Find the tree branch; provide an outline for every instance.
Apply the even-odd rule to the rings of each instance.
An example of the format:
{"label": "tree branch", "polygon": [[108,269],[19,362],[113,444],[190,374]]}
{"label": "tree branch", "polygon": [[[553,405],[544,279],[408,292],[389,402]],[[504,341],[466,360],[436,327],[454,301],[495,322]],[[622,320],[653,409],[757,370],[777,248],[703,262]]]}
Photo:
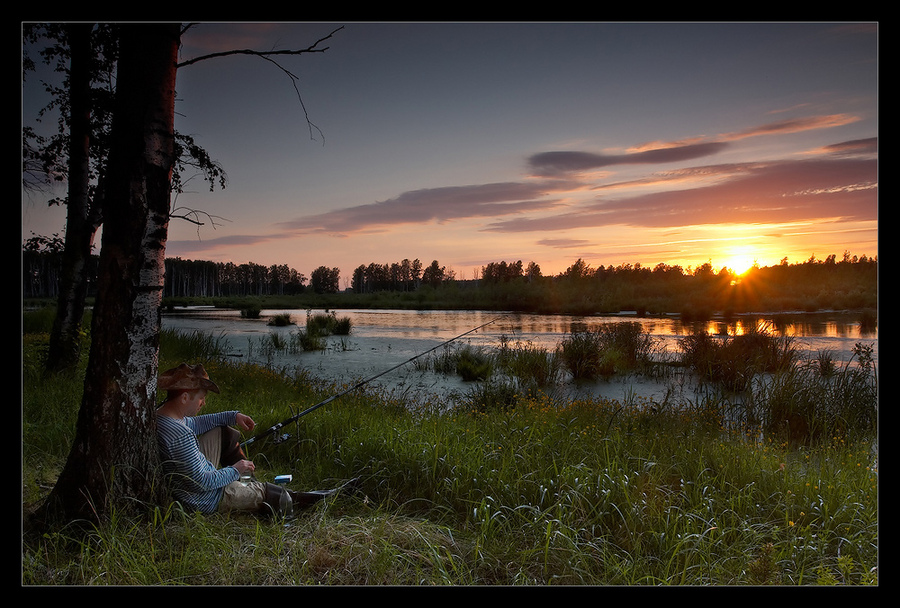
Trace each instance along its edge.
{"label": "tree branch", "polygon": [[216,220],[225,220],[225,218],[214,216],[206,212],[201,211],[185,207],[178,207],[172,209],[169,215],[169,219],[181,219],[197,226],[199,235],[199,228],[207,223],[199,219],[204,216],[209,220],[213,228],[221,224]]}
{"label": "tree branch", "polygon": [[282,55],[290,56],[311,53],[323,53],[330,47],[318,48],[320,44],[329,39],[345,26],[340,26],[305,49],[261,51],[250,49],[237,49],[202,55],[176,64],[176,68],[186,67],[205,60],[235,55],[249,55],[259,57],[270,62],[285,73],[290,78],[296,93],[310,131],[310,138],[314,139],[312,132],[313,128],[321,135],[324,141],[324,135],[318,127],[310,121],[309,116],[297,84],[299,77],[276,61],[271,57]]}
{"label": "tree branch", "polygon": [[308,53],[321,53],[326,51],[330,47],[316,48],[323,42],[329,39],[345,26],[340,26],[305,49],[283,50],[261,51],[250,49],[237,49],[202,55],[176,64],[176,68],[185,67],[202,61],[225,56],[240,54],[258,56],[266,58],[273,55],[298,55]]}

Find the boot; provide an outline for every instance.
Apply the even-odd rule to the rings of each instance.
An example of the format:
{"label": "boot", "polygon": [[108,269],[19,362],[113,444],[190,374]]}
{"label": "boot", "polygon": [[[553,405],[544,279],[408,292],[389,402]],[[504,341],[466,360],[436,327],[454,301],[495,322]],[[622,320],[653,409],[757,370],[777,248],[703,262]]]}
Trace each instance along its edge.
{"label": "boot", "polygon": [[265,483],[264,500],[261,509],[263,513],[279,516],[289,516],[293,514],[293,502],[291,494],[285,489],[280,486],[269,483]]}
{"label": "boot", "polygon": [[300,492],[288,490],[295,508],[303,508],[308,507],[328,497],[333,496],[342,491],[347,492],[352,492],[358,490],[359,486],[360,478],[357,477],[348,481],[336,488],[328,490],[323,490]]}
{"label": "boot", "polygon": [[308,491],[304,492],[294,491],[287,491],[290,495],[293,504],[295,508],[306,508],[322,500],[328,496],[332,495],[337,491],[333,490],[327,490],[323,491]]}

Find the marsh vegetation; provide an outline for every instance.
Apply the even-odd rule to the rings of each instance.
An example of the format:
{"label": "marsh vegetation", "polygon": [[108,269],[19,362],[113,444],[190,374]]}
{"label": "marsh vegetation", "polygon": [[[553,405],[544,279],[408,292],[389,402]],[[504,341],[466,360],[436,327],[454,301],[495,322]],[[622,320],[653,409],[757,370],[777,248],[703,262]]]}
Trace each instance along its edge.
{"label": "marsh vegetation", "polygon": [[[410,402],[367,387],[294,423],[284,443],[263,442],[250,453],[267,478],[290,471],[299,490],[361,475],[362,493],[337,497],[291,520],[277,522],[246,515],[197,516],[172,505],[148,505],[146,518],[116,517],[87,531],[75,527],[50,535],[31,535],[26,525],[23,548],[23,581],[27,584],[240,584],[456,584],[752,585],[877,584],[878,540],[877,376],[870,352],[861,345],[851,362],[836,362],[826,353],[800,355],[789,341],[762,331],[743,340],[727,336],[685,336],[682,349],[660,364],[646,335],[626,323],[622,327],[571,333],[554,349],[508,338],[492,350],[463,344],[438,351],[419,364],[447,374],[473,373],[469,390],[450,403],[440,399]],[[166,331],[162,337],[161,368],[186,360],[203,362],[224,391],[208,401],[207,410],[238,409],[252,414],[261,429],[288,418],[302,408],[346,387],[303,371],[230,359],[217,336]],[[82,390],[78,375],[45,378],[39,369],[45,337],[33,321],[24,341],[23,508],[26,514],[47,492],[69,449]],[[697,377],[691,398],[560,398],[551,388],[582,369],[572,363],[582,357],[595,361],[583,374],[632,373]]]}

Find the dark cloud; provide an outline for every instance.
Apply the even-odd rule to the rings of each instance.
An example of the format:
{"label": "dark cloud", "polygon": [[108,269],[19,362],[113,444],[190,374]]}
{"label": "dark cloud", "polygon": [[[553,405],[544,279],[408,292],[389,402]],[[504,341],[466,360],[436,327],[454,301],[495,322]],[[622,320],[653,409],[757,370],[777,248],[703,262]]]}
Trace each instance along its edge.
{"label": "dark cloud", "polygon": [[863,139],[853,140],[827,146],[822,150],[827,153],[840,154],[874,154],[878,152],[877,137]]}
{"label": "dark cloud", "polygon": [[579,151],[560,151],[539,153],[531,156],[528,160],[529,167],[537,176],[556,176],[574,172],[593,170],[615,165],[646,164],[659,164],[677,162],[711,156],[721,151],[729,145],[724,142],[708,142],[705,143],[671,146],[618,155],[608,155]]}
{"label": "dark cloud", "polygon": [[222,237],[208,239],[176,240],[169,240],[166,245],[167,253],[178,256],[208,252],[227,248],[253,246],[284,238],[288,235],[272,234],[274,235],[230,235]]}
{"label": "dark cloud", "polygon": [[591,242],[585,239],[540,239],[537,243],[544,246],[556,248],[569,248],[582,247],[591,243]]}
{"label": "dark cloud", "polygon": [[789,119],[760,125],[741,131],[723,134],[717,137],[715,141],[696,143],[686,143],[674,142],[626,154],[610,155],[581,151],[557,151],[534,154],[528,160],[528,165],[535,175],[548,177],[599,169],[615,165],[660,164],[679,162],[715,155],[729,146],[728,142],[762,136],[787,134],[811,130],[836,127],[856,122],[858,117],[842,114],[835,114]]}

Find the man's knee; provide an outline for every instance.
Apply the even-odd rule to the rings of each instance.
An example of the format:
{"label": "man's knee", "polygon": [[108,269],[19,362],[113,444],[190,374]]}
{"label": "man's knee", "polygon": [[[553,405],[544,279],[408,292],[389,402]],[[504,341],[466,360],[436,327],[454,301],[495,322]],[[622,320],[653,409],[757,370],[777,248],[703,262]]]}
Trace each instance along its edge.
{"label": "man's knee", "polygon": [[240,444],[241,436],[240,432],[233,428],[228,426],[222,427],[221,436],[222,444],[220,462],[221,466],[230,466],[242,460],[246,459]]}

